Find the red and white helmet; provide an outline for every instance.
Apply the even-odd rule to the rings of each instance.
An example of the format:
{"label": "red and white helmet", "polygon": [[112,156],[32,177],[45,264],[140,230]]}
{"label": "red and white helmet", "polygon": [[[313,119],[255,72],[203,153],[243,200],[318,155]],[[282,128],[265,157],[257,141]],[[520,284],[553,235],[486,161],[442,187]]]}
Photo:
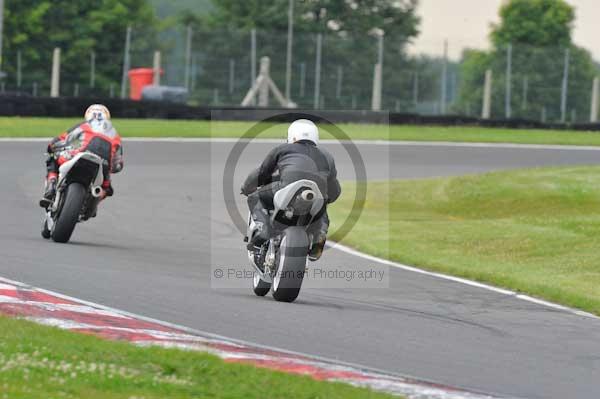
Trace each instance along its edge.
{"label": "red and white helmet", "polygon": [[86,109],[84,116],[85,121],[89,123],[93,121],[103,122],[105,121],[109,121],[111,118],[110,112],[107,107],[101,104],[92,104]]}

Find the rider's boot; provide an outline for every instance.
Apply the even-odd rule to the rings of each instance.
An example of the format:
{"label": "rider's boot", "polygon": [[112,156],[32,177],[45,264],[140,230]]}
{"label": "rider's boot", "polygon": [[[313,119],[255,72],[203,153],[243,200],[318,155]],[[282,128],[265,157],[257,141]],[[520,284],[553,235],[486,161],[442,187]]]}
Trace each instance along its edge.
{"label": "rider's boot", "polygon": [[111,180],[105,180],[102,185],[102,191],[100,195],[97,200],[92,203],[93,208],[91,209],[90,210],[89,214],[89,218],[95,218],[97,215],[98,206],[102,201],[111,196],[114,195],[114,190],[110,181]]}
{"label": "rider's boot", "polygon": [[325,246],[329,224],[329,219],[326,211],[319,220],[315,221],[310,230],[313,232],[312,239],[312,246],[309,252],[308,257],[310,261],[317,261],[321,256],[323,252]]}
{"label": "rider's boot", "polygon": [[56,194],[57,182],[57,174],[54,172],[50,172],[47,176],[45,186],[45,190],[42,198],[39,203],[40,207],[44,208],[48,208],[52,203]]}
{"label": "rider's boot", "polygon": [[320,231],[317,235],[309,252],[308,257],[310,261],[317,261],[321,256],[323,252],[325,245],[326,241],[327,233],[326,231]]}
{"label": "rider's boot", "polygon": [[253,250],[257,247],[261,247],[263,243],[269,240],[271,232],[270,229],[270,223],[268,214],[267,210],[266,210],[259,201],[252,210],[252,218],[257,228],[257,232],[254,236],[249,238],[249,241],[247,245],[247,250]]}
{"label": "rider's boot", "polygon": [[259,269],[264,273],[265,269],[264,264],[267,251],[267,247],[268,246],[264,245],[259,248],[258,247],[254,249],[254,262]]}

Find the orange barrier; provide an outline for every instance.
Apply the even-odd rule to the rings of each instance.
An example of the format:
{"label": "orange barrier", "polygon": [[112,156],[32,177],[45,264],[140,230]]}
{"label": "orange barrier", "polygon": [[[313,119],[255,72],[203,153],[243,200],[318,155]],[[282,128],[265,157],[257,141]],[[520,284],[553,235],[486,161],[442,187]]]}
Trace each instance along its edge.
{"label": "orange barrier", "polygon": [[[128,74],[130,82],[130,99],[137,101],[141,100],[142,91],[144,87],[153,84],[153,80],[154,70],[151,68],[138,68],[129,70]],[[163,70],[161,69],[160,73],[163,74]]]}

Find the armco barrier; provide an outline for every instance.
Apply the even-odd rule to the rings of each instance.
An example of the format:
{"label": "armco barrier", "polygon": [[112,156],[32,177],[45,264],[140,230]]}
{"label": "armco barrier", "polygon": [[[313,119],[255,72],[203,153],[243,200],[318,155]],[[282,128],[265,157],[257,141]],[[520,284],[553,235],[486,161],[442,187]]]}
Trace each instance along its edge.
{"label": "armco barrier", "polygon": [[[217,120],[238,120],[242,121],[261,120],[273,115],[274,108],[269,109],[255,108],[190,106],[166,102],[152,101],[135,101],[110,98],[58,98],[22,96],[13,94],[0,96],[0,116],[74,117],[80,117],[91,103],[103,103],[109,107],[113,116],[123,118],[191,119],[200,120],[210,120],[211,116]],[[516,119],[502,120],[484,120],[472,117],[453,115],[434,116],[405,113],[392,113],[361,110],[321,110],[317,111],[296,109],[297,110],[279,109],[287,114],[282,115],[280,122],[290,122],[293,118],[304,117],[318,121],[323,118],[334,123],[397,124],[455,126],[478,126],[507,128],[565,129],[593,131],[600,131],[600,123],[567,124],[551,123],[543,123],[536,121]]]}
{"label": "armco barrier", "polygon": [[125,100],[110,98],[57,98],[22,96],[0,96],[0,116],[27,116],[50,117],[80,117],[91,103],[102,103],[108,106],[113,116],[125,118],[149,118],[172,119],[210,119],[210,109],[201,107],[192,107],[179,104],[166,103],[162,102]]}

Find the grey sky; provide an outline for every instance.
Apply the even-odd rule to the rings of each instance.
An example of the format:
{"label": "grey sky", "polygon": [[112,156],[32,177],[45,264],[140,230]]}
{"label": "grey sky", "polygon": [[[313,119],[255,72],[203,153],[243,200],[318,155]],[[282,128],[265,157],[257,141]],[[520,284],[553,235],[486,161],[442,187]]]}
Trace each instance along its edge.
{"label": "grey sky", "polygon": [[[418,13],[422,18],[420,35],[415,41],[412,51],[420,53],[437,54],[442,54],[444,38],[449,41],[449,54],[451,58],[458,59],[463,48],[467,47],[478,48],[489,48],[488,36],[490,31],[490,24],[498,21],[498,10],[504,0],[420,0]],[[566,0],[576,8],[576,19],[573,35],[575,43],[588,49],[596,60],[600,60],[600,0]]]}

